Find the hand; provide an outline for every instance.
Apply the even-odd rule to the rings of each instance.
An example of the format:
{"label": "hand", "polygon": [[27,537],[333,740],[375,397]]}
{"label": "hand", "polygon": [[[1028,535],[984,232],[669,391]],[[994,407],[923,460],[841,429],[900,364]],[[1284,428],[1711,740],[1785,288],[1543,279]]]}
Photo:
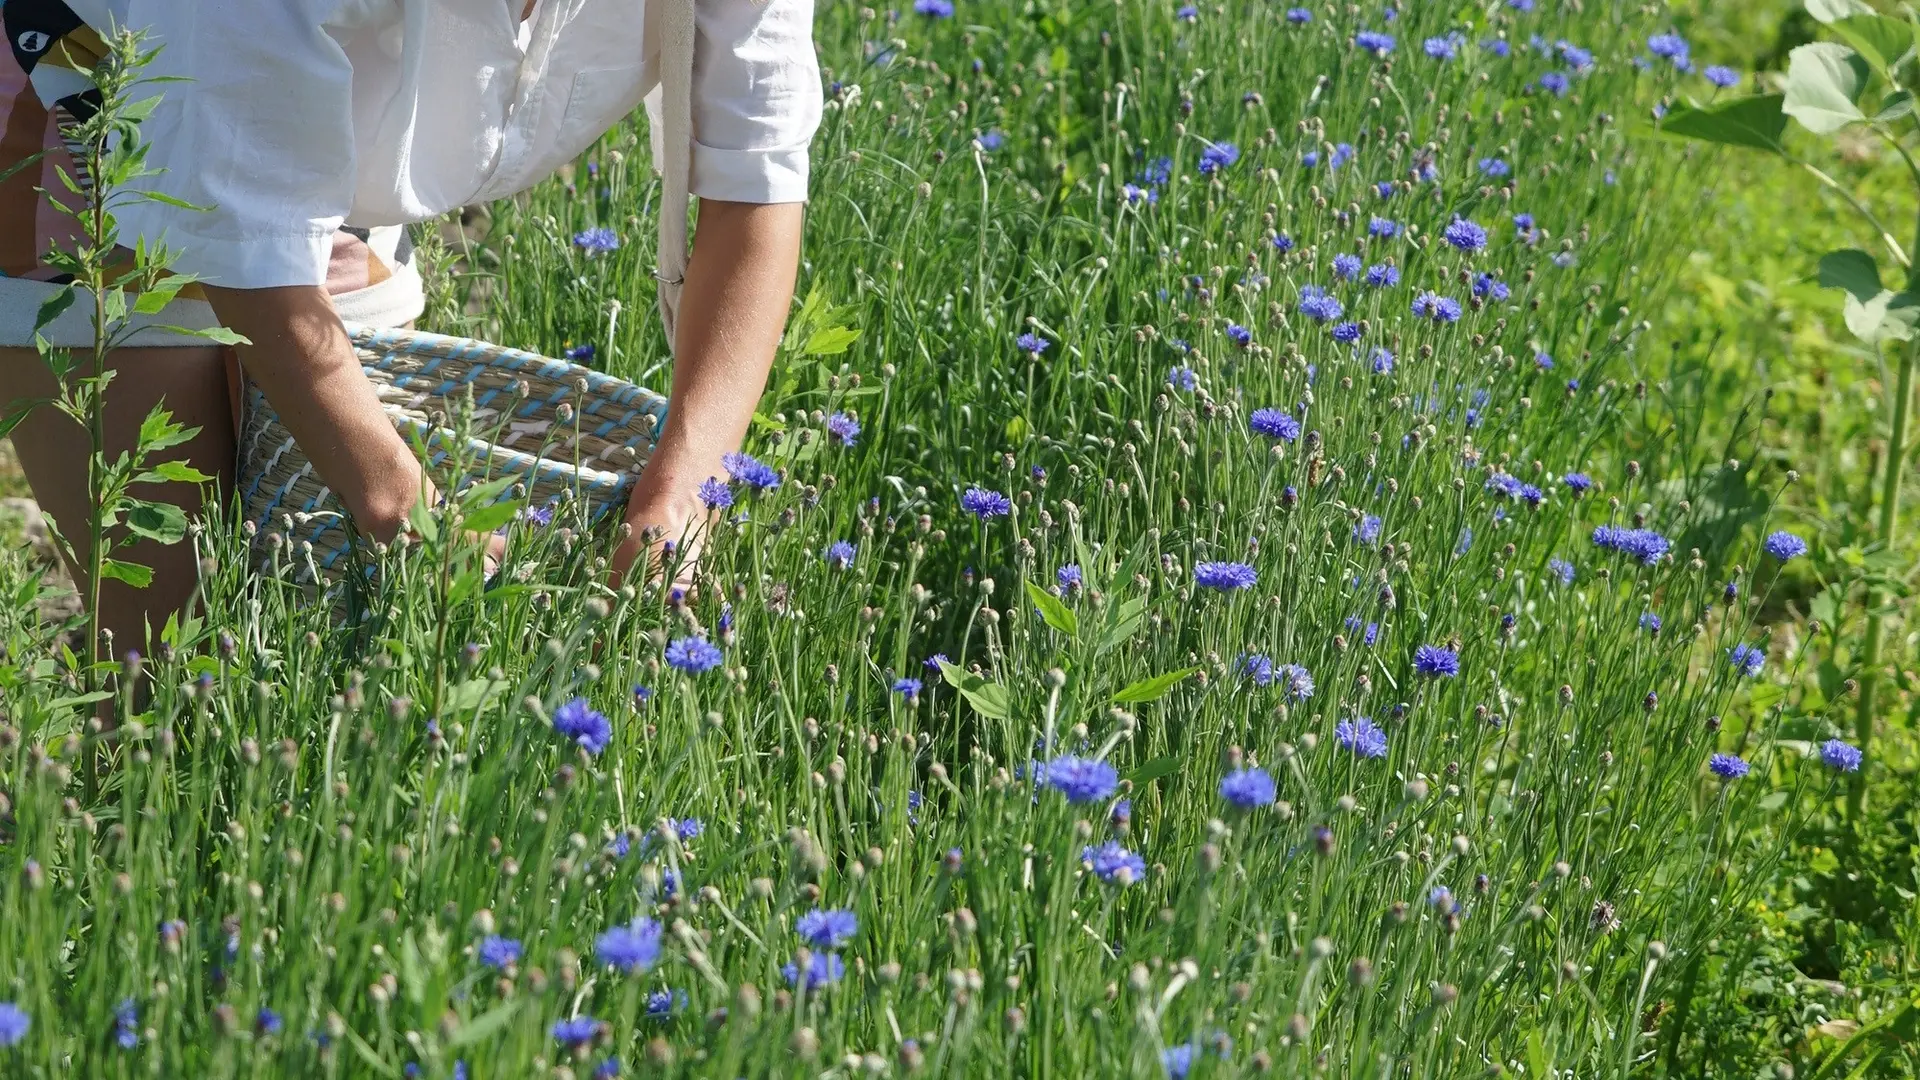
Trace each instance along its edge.
{"label": "hand", "polygon": [[698,562],[713,520],[711,512],[701,503],[690,486],[684,492],[663,490],[666,485],[648,478],[660,475],[650,470],[639,481],[628,505],[624,519],[631,531],[611,558],[610,585],[617,589],[639,561],[636,585],[671,567],[674,571],[673,587],[690,591],[698,569]]}

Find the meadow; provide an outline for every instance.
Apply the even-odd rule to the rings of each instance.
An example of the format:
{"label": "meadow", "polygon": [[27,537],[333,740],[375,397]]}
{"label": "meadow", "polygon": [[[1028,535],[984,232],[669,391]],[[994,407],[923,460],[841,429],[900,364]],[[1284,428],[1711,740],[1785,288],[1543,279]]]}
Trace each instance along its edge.
{"label": "meadow", "polygon": [[[1785,1075],[1912,1075],[1910,956],[1858,1027],[1824,1043],[1757,1039],[1723,1059],[1713,1044],[1746,989],[1735,961],[1806,827],[1836,814],[1860,759],[1842,692],[1785,692],[1842,653],[1781,612],[1827,552],[1794,501],[1815,470],[1737,416],[1748,383],[1666,333],[1699,279],[1687,259],[1727,163],[1648,132],[1656,104],[1745,92],[1692,52],[1664,5],[1516,1],[1473,7],[917,3],[912,11],[823,6],[818,30],[828,89],[797,309],[744,458],[708,492],[717,512],[693,590],[603,586],[613,531],[572,504],[520,508],[502,574],[489,581],[451,509],[387,552],[345,621],[297,581],[302,553],[231,522],[196,523],[203,609],[123,667],[151,677],[154,699],[137,713],[125,674],[104,687],[35,610],[41,578],[19,552],[0,552],[0,907],[0,1067],[21,1076],[1468,1076]],[[664,391],[668,359],[650,311],[652,177],[640,128],[615,132],[567,175],[441,232],[427,327],[566,355]],[[1691,371],[1729,388],[1689,413],[1671,388]]]}

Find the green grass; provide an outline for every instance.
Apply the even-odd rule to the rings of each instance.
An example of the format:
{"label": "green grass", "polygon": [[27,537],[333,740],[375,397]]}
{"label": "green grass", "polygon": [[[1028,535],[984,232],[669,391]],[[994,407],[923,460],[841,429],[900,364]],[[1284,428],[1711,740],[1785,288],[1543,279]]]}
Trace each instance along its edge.
{"label": "green grass", "polygon": [[[151,652],[155,701],[110,733],[84,723],[91,705],[30,608],[37,578],[0,552],[6,726],[0,732],[0,995],[32,1015],[32,1029],[0,1059],[21,1075],[310,1075],[589,1075],[609,1056],[654,1075],[1167,1075],[1166,1053],[1194,1046],[1191,1075],[1749,1074],[1783,1060],[1814,1070],[1839,1044],[1799,1041],[1790,924],[1774,913],[1841,787],[1808,751],[1846,722],[1823,672],[1844,671],[1857,598],[1817,636],[1793,619],[1844,565],[1848,541],[1809,513],[1806,493],[1867,468],[1737,410],[1758,383],[1731,339],[1712,271],[1734,247],[1689,259],[1702,214],[1740,197],[1724,163],[1627,133],[1676,76],[1627,61],[1670,16],[1602,3],[1565,15],[1406,10],[1390,65],[1347,43],[1381,19],[1323,9],[1303,28],[1265,4],[1206,8],[1188,25],[1167,6],[970,6],[949,23],[823,11],[821,53],[841,88],[820,135],[802,291],[817,298],[781,357],[750,448],[786,474],[715,531],[694,597],[599,587],[609,536],[562,508],[551,526],[514,525],[506,576],[488,589],[452,527],[383,557],[361,621],[341,626],[276,563],[254,574],[240,529],[205,528],[205,610]],[[438,282],[432,325],[551,352],[590,342],[607,370],[665,389],[664,347],[650,319],[649,176],[634,134],[620,132],[563,181],[493,208],[490,230]],[[798,917],[816,907],[856,913],[838,981],[790,987]],[[1110,761],[1119,790],[1082,804],[1035,780],[1035,765],[1064,752]],[[1564,98],[1524,86],[1561,63],[1526,49],[1531,32],[1592,48],[1598,62]],[[665,928],[658,963],[621,975],[595,939],[643,915]],[[550,719],[579,694],[611,719],[610,743],[595,755],[556,735]],[[1358,353],[1297,308],[1304,285],[1329,286],[1366,330]],[[1595,548],[1594,527],[1642,524],[1674,542],[1653,565]],[[1253,764],[1273,775],[1280,802],[1240,812],[1219,795],[1223,775]],[[1758,535],[1782,526],[1815,538],[1815,557],[1783,568],[1753,556]],[[1879,947],[1876,993],[1827,1005],[1893,1017],[1902,963]],[[1081,856],[1109,839],[1140,854],[1139,880],[1101,881]],[[693,635],[724,648],[722,668],[690,676],[665,663],[669,643]],[[1247,678],[1246,653],[1310,671],[1311,696]],[[1398,266],[1398,287],[1333,282],[1333,255]],[[1222,593],[1195,584],[1201,561],[1248,562],[1258,586]],[[1343,749],[1339,726],[1364,715],[1386,733],[1384,759]],[[1287,409],[1306,434],[1278,443],[1248,430],[1254,409]],[[1456,214],[1487,226],[1486,251],[1456,253],[1437,237]],[[958,505],[970,486],[1007,493],[1012,514],[979,522]],[[1415,318],[1410,302],[1429,288],[1466,304],[1458,323]],[[592,224],[622,232],[618,253],[587,259],[569,237]],[[1458,60],[1429,60],[1419,43],[1472,16]],[[1210,178],[1197,170],[1205,139],[1236,142],[1242,156]],[[490,933],[520,941],[519,962],[495,971],[478,954]],[[1164,154],[1170,180],[1131,204],[1121,189]],[[598,1017],[590,1048],[556,1044],[556,1020]],[[1457,651],[1457,677],[1418,674],[1421,645]],[[1738,679],[1726,655],[1738,643],[1767,651],[1759,679]],[[850,448],[825,435],[829,412],[856,413],[864,431]],[[1468,304],[1476,271],[1496,272],[1512,295]],[[1418,226],[1418,237],[1366,238],[1373,214]],[[1479,175],[1491,156],[1514,164],[1512,196]],[[1753,764],[1734,782],[1706,771],[1715,751]],[[116,1045],[115,1005],[135,1006],[134,1049]],[[1912,1052],[1879,1035],[1863,1041],[1888,1069]],[[1505,61],[1472,44],[1497,29],[1516,43]],[[1341,170],[1299,163],[1356,144]],[[1545,235],[1524,244],[1510,218],[1526,211]],[[821,557],[838,540],[857,545],[844,571]],[[1800,326],[1825,325],[1818,297],[1804,298]],[[1493,489],[1537,484],[1541,506]]]}

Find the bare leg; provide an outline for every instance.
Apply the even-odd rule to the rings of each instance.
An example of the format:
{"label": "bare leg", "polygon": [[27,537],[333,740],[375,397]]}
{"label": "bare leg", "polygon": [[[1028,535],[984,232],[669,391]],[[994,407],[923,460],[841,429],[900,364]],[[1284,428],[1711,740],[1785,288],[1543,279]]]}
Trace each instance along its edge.
{"label": "bare leg", "polygon": [[[202,429],[192,441],[164,452],[164,459],[181,459],[217,479],[219,493],[232,489],[235,446],[234,424],[225,360],[216,348],[181,347],[118,350],[109,359],[117,373],[108,390],[105,424],[107,457],[132,449],[142,421],[153,404],[164,403],[179,424]],[[21,463],[38,503],[76,546],[80,558],[87,558],[86,522],[92,505],[88,483],[89,438],[83,427],[45,406],[36,410],[11,434]],[[101,623],[114,635],[114,652],[150,648],[149,631],[156,636],[168,617],[190,602],[199,570],[189,543],[165,546],[144,542],[115,552],[117,557],[151,567],[155,574],[148,589],[134,589],[118,581],[105,581],[101,593]],[[13,400],[52,397],[57,386],[42,360],[30,350],[0,349],[0,379],[6,380],[6,396]],[[137,485],[133,495],[180,505],[192,516],[202,512],[202,492],[191,485]],[[81,567],[68,567],[85,597],[90,592]]]}

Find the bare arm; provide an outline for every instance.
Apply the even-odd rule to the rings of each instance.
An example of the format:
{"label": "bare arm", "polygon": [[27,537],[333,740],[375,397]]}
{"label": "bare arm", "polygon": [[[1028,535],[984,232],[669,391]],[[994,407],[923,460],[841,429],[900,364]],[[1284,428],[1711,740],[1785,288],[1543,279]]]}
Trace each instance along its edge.
{"label": "bare arm", "polygon": [[297,286],[260,289],[207,288],[208,297],[220,321],[253,343],[239,348],[240,360],[249,377],[260,386],[297,442],[305,449],[324,482],[339,496],[361,531],[385,542],[398,532],[421,492],[420,464],[380,406],[328,297],[319,287]]}
{"label": "bare arm", "polygon": [[721,457],[739,448],[761,394],[785,324],[796,280],[804,207],[801,203],[757,204],[702,200],[679,312],[671,400],[667,424],[631,498],[626,518],[635,531],[614,558],[615,575],[623,574],[643,548],[642,529],[655,525],[667,539],[678,537],[704,514],[696,489],[707,477],[724,476]]}

